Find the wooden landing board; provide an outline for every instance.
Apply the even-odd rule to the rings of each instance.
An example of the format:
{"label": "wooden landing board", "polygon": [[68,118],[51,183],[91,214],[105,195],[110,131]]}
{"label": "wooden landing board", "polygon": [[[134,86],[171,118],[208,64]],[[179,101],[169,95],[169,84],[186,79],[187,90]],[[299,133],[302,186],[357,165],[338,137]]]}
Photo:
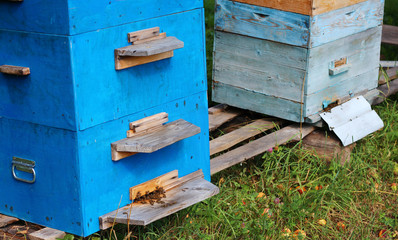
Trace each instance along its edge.
{"label": "wooden landing board", "polygon": [[152,56],[154,55],[171,51],[184,47],[184,43],[181,41],[174,37],[165,37],[167,38],[155,40],[139,44],[132,45],[120,48],[115,50],[115,54],[119,56],[126,57],[135,57]]}
{"label": "wooden landing board", "polygon": [[64,238],[66,234],[65,232],[50,228],[44,228],[40,230],[32,233],[28,235],[30,240],[55,240]]}
{"label": "wooden landing board", "polygon": [[398,45],[398,26],[384,25],[383,24],[382,42],[382,43],[394,45]]}
{"label": "wooden landing board", "polygon": [[180,119],[173,122],[164,125],[155,132],[151,132],[145,135],[140,135],[129,138],[126,138],[116,142],[112,143],[112,151],[124,152],[147,153],[151,153],[179,141],[197,134],[200,133],[200,128],[182,119]]}
{"label": "wooden landing board", "polygon": [[235,110],[230,110],[226,111],[226,105],[221,104],[214,107],[210,108],[209,109],[209,131],[213,131],[219,127],[223,124],[233,119],[243,113],[241,112],[243,111]]}
{"label": "wooden landing board", "polygon": [[156,190],[157,187],[164,187],[170,184],[178,179],[178,170],[174,170],[174,171],[168,173],[151,180],[146,182],[130,188],[130,200],[134,200],[138,197],[138,193],[143,194],[145,194],[148,190],[148,192],[152,192]]}
{"label": "wooden landing board", "polygon": [[291,140],[297,140],[297,137],[301,135],[301,139],[310,133],[315,130],[315,127],[305,125],[301,130],[299,125],[293,124],[295,125],[288,126],[282,129],[253,141],[241,147],[237,148],[215,158],[211,159],[211,175],[237,164],[243,162],[264,152],[271,148],[281,144],[284,144]]}
{"label": "wooden landing board", "polygon": [[223,151],[239,143],[257,135],[275,127],[277,124],[277,122],[268,121],[263,119],[260,119],[231,132],[214,139],[210,141],[210,155],[212,155]]}
{"label": "wooden landing board", "polygon": [[202,172],[198,171],[202,174],[193,173],[194,178],[191,178],[177,186],[166,188],[166,198],[162,199],[163,203],[154,203],[154,205],[146,204],[134,203],[119,209],[100,217],[100,228],[103,229],[109,227],[109,223],[114,223],[112,222],[134,225],[147,225],[155,221],[165,217],[190,206],[194,204],[202,201],[212,196],[216,195],[219,191],[218,187],[205,180]]}

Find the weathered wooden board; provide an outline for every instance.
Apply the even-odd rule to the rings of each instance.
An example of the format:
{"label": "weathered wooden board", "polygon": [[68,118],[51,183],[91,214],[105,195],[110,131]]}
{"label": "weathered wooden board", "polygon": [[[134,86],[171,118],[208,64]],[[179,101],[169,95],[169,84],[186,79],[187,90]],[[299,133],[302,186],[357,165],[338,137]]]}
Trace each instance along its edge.
{"label": "weathered wooden board", "polygon": [[367,0],[333,0],[329,1],[319,0],[285,0],[281,1],[275,0],[237,0],[235,1],[244,3],[276,9],[286,11],[298,13],[306,15],[316,15],[321,14],[325,12],[333,11],[333,10],[345,7],[361,2],[365,1]]}
{"label": "weathered wooden board", "polygon": [[275,127],[278,125],[278,121],[275,122],[262,119],[260,119],[231,132],[214,139],[210,141],[210,155],[216,154],[229,148],[241,142],[257,135]]}
{"label": "weathered wooden board", "polygon": [[174,52],[172,51],[168,51],[170,52],[161,53],[154,55],[149,56],[133,57],[127,57],[117,56],[117,54],[115,54],[115,69],[117,70],[121,70],[132,67],[141,65],[166,59],[170,58],[174,56]]}
{"label": "weathered wooden board", "polygon": [[379,104],[385,100],[388,97],[398,92],[398,79],[397,79],[390,82],[388,83],[390,84],[385,84],[379,87],[378,88],[378,89],[380,93],[371,103],[374,105]]}
{"label": "weathered wooden board", "polygon": [[[386,78],[387,76],[388,80],[394,80],[398,78],[398,67],[392,67],[394,68],[390,68],[384,71],[386,72],[384,73],[381,71],[380,71],[379,85],[385,84],[387,82]],[[386,77],[385,75],[386,73]]]}
{"label": "weathered wooden board", "polygon": [[126,34],[128,35],[128,42],[132,43],[138,41],[143,40],[154,37],[159,36],[160,32],[160,28],[158,27],[153,27],[155,28],[151,28],[137,31]]}
{"label": "weathered wooden board", "polygon": [[283,44],[225,32],[216,31],[215,36],[215,44],[213,77],[214,81],[270,95],[276,96],[298,102],[302,100],[301,91],[305,76],[305,70],[307,66],[307,60],[308,50],[304,48],[296,47]]}
{"label": "weathered wooden board", "polygon": [[50,228],[44,228],[40,230],[32,233],[31,233],[28,235],[30,240],[55,240],[64,238],[66,234],[65,232]]}
{"label": "weathered wooden board", "polygon": [[129,128],[135,133],[137,133],[148,129],[149,128],[160,125],[168,121],[168,114],[164,112],[162,112],[139,120],[129,123]]}
{"label": "weathered wooden board", "polygon": [[116,142],[112,143],[112,151],[124,152],[141,153],[151,153],[165,147],[170,145],[176,142],[195,135],[200,133],[200,128],[182,119],[180,119],[165,125],[157,131],[151,132],[145,135],[140,135],[134,136],[130,138],[126,138]]}
{"label": "weathered wooden board", "polygon": [[314,155],[329,162],[334,159],[339,161],[341,166],[350,161],[350,156],[352,151],[356,144],[352,144],[346,147],[342,146],[340,140],[331,132],[326,133],[325,131],[320,130],[316,130],[310,134],[303,139],[303,148],[309,150]]}
{"label": "weathered wooden board", "polygon": [[220,111],[216,105],[216,107],[214,107],[218,109],[214,110],[211,108],[210,107],[209,111],[214,111],[214,114],[209,114],[209,131],[212,131],[216,129],[223,124],[242,114],[242,111],[236,110],[237,109],[225,111]]}
{"label": "weathered wooden board", "polygon": [[329,104],[354,95],[359,92],[366,92],[366,90],[371,90],[376,88],[378,84],[377,80],[379,71],[377,67],[372,69],[368,72],[344,81],[340,82],[325,89],[321,91],[311,94],[305,96],[305,107],[304,116],[307,117],[311,115],[321,111],[329,105]]}
{"label": "weathered wooden board", "polygon": [[0,227],[3,227],[8,225],[19,220],[20,219],[16,218],[0,214]]}
{"label": "weathered wooden board", "polygon": [[398,45],[398,26],[384,25],[383,24],[383,28],[382,43],[383,43],[395,45]]}
{"label": "weathered wooden board", "polygon": [[136,44],[116,49],[115,50],[115,54],[119,56],[126,57],[138,57],[151,56],[162,53],[169,52],[174,50],[179,49],[184,47],[184,43],[176,38],[174,37],[165,37],[167,38],[155,40],[139,44]]}
{"label": "weathered wooden board", "polygon": [[100,217],[101,230],[105,228],[101,226],[109,227],[103,223],[109,222],[113,222],[134,225],[147,225],[157,220],[170,215],[174,213],[206,199],[217,194],[219,191],[218,187],[203,179],[203,173],[201,177],[197,177],[190,179],[185,179],[185,181],[178,186],[166,191],[166,198],[162,199],[163,203],[155,203],[154,205],[137,203],[129,205],[110,213]]}
{"label": "weathered wooden board", "polygon": [[304,137],[316,129],[312,126],[304,126],[301,130],[298,125],[291,125],[275,132],[253,141],[241,147],[237,148],[215,158],[211,159],[211,174],[214,174],[220,171],[237,164],[243,162],[264,152],[278,145],[284,144],[289,141],[294,139],[299,136]]}
{"label": "weathered wooden board", "polygon": [[215,15],[215,26],[216,30],[224,31],[288,44],[298,46],[312,48],[332,41],[341,38],[381,25],[383,16],[384,6],[384,0],[370,0],[351,6],[311,17],[304,15],[268,8],[225,0],[218,0]]}
{"label": "weathered wooden board", "polygon": [[25,76],[30,74],[30,69],[27,67],[14,66],[8,65],[1,65],[0,68],[0,73],[8,74],[13,75],[21,76]]}
{"label": "weathered wooden board", "polygon": [[155,191],[157,187],[163,187],[167,186],[171,182],[176,181],[178,178],[178,170],[173,170],[175,171],[170,172],[158,177],[138,185],[130,188],[130,192],[129,197],[130,195],[130,200],[133,200],[137,198],[137,194],[139,193],[143,195],[147,192],[151,192]]}
{"label": "weathered wooden board", "polygon": [[[276,97],[277,96],[265,95],[260,93],[229,85],[216,82],[213,82],[213,92],[212,90],[213,101],[223,103],[240,108],[245,109],[251,110],[257,112],[293,121],[300,122],[300,112],[302,104],[298,102]],[[301,120],[305,120],[302,117]]]}

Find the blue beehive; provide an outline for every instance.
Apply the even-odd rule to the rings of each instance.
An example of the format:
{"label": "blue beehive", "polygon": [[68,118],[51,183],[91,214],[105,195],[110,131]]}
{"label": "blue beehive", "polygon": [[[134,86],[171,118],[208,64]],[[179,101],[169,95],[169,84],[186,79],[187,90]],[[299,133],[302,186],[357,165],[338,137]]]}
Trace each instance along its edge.
{"label": "blue beehive", "polygon": [[[1,68],[0,85],[0,213],[86,237],[99,229],[99,217],[116,209],[121,199],[120,207],[130,203],[129,188],[177,169],[180,177],[202,169],[205,179],[210,180],[205,60],[204,15],[202,0],[182,1],[145,0],[105,1],[92,0],[88,1],[32,0],[23,2],[3,1],[0,5],[0,61]],[[159,149],[133,155],[128,149],[120,152],[123,156],[113,157],[118,154],[116,147],[111,149],[111,144],[125,138],[130,123],[162,112],[167,113],[170,123],[180,119],[187,121],[192,134],[175,137],[174,141],[167,139]],[[145,52],[143,56],[126,53],[126,47],[134,52],[143,45],[151,47],[155,52]],[[145,129],[140,135],[150,132],[156,137],[157,131]],[[134,142],[143,148],[147,142]],[[169,39],[173,44],[163,43]],[[181,131],[177,126],[173,131]]]}
{"label": "blue beehive", "polygon": [[288,1],[240,0],[236,1],[224,0],[217,0],[215,23],[215,35],[213,89],[213,100],[219,102],[298,122],[316,122],[320,120],[319,114],[331,104],[343,102],[358,94],[377,94],[378,75],[381,35],[381,27],[385,0],[325,1]]}

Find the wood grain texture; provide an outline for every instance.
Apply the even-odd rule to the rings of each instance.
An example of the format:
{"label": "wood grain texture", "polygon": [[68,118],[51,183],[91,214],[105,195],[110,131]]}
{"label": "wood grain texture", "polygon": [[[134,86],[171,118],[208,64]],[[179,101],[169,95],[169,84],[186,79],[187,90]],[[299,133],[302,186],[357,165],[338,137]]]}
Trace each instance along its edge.
{"label": "wood grain texture", "polygon": [[398,45],[398,26],[384,25],[383,26],[382,43],[390,44],[394,45]]}
{"label": "wood grain texture", "polygon": [[135,136],[130,138],[126,138],[116,142],[112,143],[112,149],[121,152],[151,153],[165,147],[170,145],[176,142],[195,135],[200,133],[200,128],[182,119],[180,119],[162,126],[162,128],[155,132],[149,132],[148,134]]}
{"label": "wood grain texture", "polygon": [[232,106],[257,112],[281,118],[297,122],[301,121],[300,120],[300,115],[301,103],[281,98],[243,89],[244,88],[235,87],[230,85],[214,82],[213,83],[213,88],[212,97],[213,101],[227,104]]}
{"label": "wood grain texture", "polygon": [[131,32],[127,34],[128,42],[132,43],[141,40],[143,40],[154,37],[159,36],[160,32],[160,28],[158,27],[155,27],[147,29]]}
{"label": "wood grain texture", "polygon": [[209,131],[213,131],[223,124],[233,119],[241,114],[242,114],[242,112],[238,110],[230,110],[228,111],[217,111],[217,113],[215,114],[209,114]]}
{"label": "wood grain texture", "polygon": [[156,55],[162,53],[169,52],[174,50],[179,49],[184,47],[184,43],[176,38],[174,37],[167,37],[165,38],[151,41],[132,45],[116,49],[115,50],[115,54],[119,56],[126,57],[132,57],[132,56],[136,57],[151,56]]}
{"label": "wood grain texture", "polygon": [[10,224],[18,221],[20,219],[12,217],[0,214],[0,228],[6,226]]}
{"label": "wood grain texture", "polygon": [[137,198],[137,194],[140,193],[141,196],[145,194],[147,193],[145,192],[151,192],[155,191],[157,187],[163,187],[163,188],[168,185],[172,182],[176,181],[178,178],[178,170],[173,170],[175,171],[170,172],[158,177],[138,185],[130,188],[129,192],[130,200],[133,200]]}
{"label": "wood grain texture", "polygon": [[331,132],[326,132],[321,130],[317,130],[306,136],[303,140],[303,148],[309,150],[311,154],[329,162],[333,160],[339,161],[341,165],[350,162],[350,156],[352,151],[356,144],[352,144],[346,147],[342,145],[340,140]]}
{"label": "wood grain texture", "polygon": [[278,122],[269,121],[262,119],[260,119],[231,132],[214,139],[210,141],[210,155],[212,155],[223,151],[239,143],[257,135],[264,132],[277,126]]}
{"label": "wood grain texture", "polygon": [[[192,179],[185,179],[185,181],[178,186],[166,191],[166,197],[161,200],[165,203],[155,203],[154,205],[146,204],[139,204],[139,203],[128,205],[120,209],[100,217],[100,222],[104,223],[107,222],[113,222],[134,225],[147,225],[157,220],[170,215],[174,213],[206,199],[219,193],[218,187],[203,179],[203,172],[201,177],[196,177]],[[105,229],[102,226],[101,229]]]}
{"label": "wood grain texture", "polygon": [[291,45],[310,48],[322,45],[329,42],[381,25],[384,11],[384,0],[370,0],[315,16],[309,16],[262,7],[235,2],[227,0],[218,0],[215,17],[215,29],[247,36],[264,39]]}
{"label": "wood grain texture", "polygon": [[382,85],[386,83],[388,78],[389,82],[390,80],[394,80],[398,78],[398,67],[392,67],[394,68],[390,68],[384,71],[386,72],[384,74],[381,70],[379,76],[379,82],[378,80],[379,85]]}
{"label": "wood grain texture", "polygon": [[26,67],[15,66],[7,65],[1,65],[0,68],[0,73],[8,74],[13,75],[21,76],[25,76],[30,74],[30,68]]}
{"label": "wood grain texture", "polygon": [[217,105],[212,107],[208,109],[208,114],[211,115],[215,115],[219,113],[224,112],[228,106],[229,105],[223,104],[219,104]]}
{"label": "wood grain texture", "polygon": [[397,79],[390,82],[388,83],[390,84],[385,84],[378,87],[379,95],[373,99],[372,104],[374,105],[382,103],[386,98],[398,92],[398,79]]}
{"label": "wood grain texture", "polygon": [[171,51],[167,52],[149,56],[137,57],[125,57],[117,56],[115,53],[115,68],[116,70],[120,70],[132,67],[149,63],[173,57],[175,52]]}
{"label": "wood grain texture", "polygon": [[360,3],[323,14],[311,17],[310,30],[310,37],[309,46],[310,48],[322,45],[333,41],[342,38],[382,25],[384,10],[384,0],[368,0]]}
{"label": "wood grain texture", "polygon": [[304,126],[301,130],[298,125],[291,125],[275,132],[267,135],[261,138],[255,140],[241,147],[237,148],[215,158],[211,159],[211,173],[212,175],[223,170],[239,163],[243,162],[264,152],[278,145],[284,144],[292,140],[298,136],[304,137],[316,129],[312,126]]}
{"label": "wood grain texture", "polygon": [[235,1],[250,4],[265,7],[272,8],[285,11],[298,13],[306,15],[311,15],[311,16],[320,14],[331,11],[348,6],[361,2],[366,1],[367,0],[332,0],[328,1],[316,0],[286,0],[282,1],[274,0],[266,0],[268,1],[260,0],[237,0]]}
{"label": "wood grain texture", "polygon": [[130,122],[129,125],[130,130],[133,130],[133,132],[137,133],[148,129],[149,128],[156,126],[162,125],[164,123],[168,121],[168,114],[164,112],[162,112],[139,120],[133,121],[135,122]]}
{"label": "wood grain texture", "polygon": [[28,235],[30,240],[55,240],[64,238],[66,234],[65,232],[50,228],[47,227],[40,230],[32,233]]}
{"label": "wood grain texture", "polygon": [[309,30],[310,18],[309,16],[272,9],[225,0],[218,0],[217,2],[215,14],[215,29],[221,31],[229,32],[258,38],[271,40],[277,42],[285,43],[298,46],[307,46],[309,41]]}
{"label": "wood grain texture", "polygon": [[304,48],[291,46],[283,44],[225,32],[216,31],[215,36],[215,46],[213,76],[214,81],[269,95],[276,96],[297,102],[301,101],[301,91],[305,76],[307,65],[307,60],[308,50]]}

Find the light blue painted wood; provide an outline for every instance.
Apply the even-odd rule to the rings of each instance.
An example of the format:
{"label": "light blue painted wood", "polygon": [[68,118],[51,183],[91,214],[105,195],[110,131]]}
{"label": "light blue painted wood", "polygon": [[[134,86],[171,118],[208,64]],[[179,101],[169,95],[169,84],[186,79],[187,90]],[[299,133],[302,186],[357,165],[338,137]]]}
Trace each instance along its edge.
{"label": "light blue painted wood", "polygon": [[297,122],[301,121],[300,120],[300,116],[301,104],[300,103],[272,96],[267,95],[260,93],[229,85],[216,82],[213,82],[212,100],[216,102],[223,103],[233,106],[277,117]]}
{"label": "light blue painted wood", "polygon": [[329,104],[337,101],[343,98],[348,98],[360,92],[367,90],[371,90],[376,88],[378,84],[377,82],[379,71],[379,67],[373,67],[370,71],[330,86],[321,91],[311,94],[305,96],[305,116],[309,116],[322,111],[325,103]]}
{"label": "light blue painted wood", "polygon": [[226,0],[217,0],[216,4],[215,19],[215,29],[218,30],[223,31],[270,40],[278,42],[290,44],[298,46],[307,46],[309,39],[309,30],[310,18],[309,16],[293,13],[252,5]]}
{"label": "light blue painted wood", "polygon": [[218,82],[254,91],[265,94],[300,102],[302,98],[301,91],[296,90],[301,89],[304,82],[306,64],[307,48],[292,47],[287,45],[234,34],[216,31],[215,36],[214,71],[213,79]]}
{"label": "light blue painted wood", "polygon": [[[85,129],[101,123],[115,119],[158,105],[203,91],[207,89],[204,52],[205,46],[202,36],[204,35],[202,24],[204,25],[202,8],[182,13],[116,27],[74,36],[71,41],[72,63],[76,96],[76,105],[79,125],[79,129]],[[157,25],[170,36],[174,36],[185,43],[184,48],[175,50],[172,58],[167,59],[130,68],[118,71],[115,70],[114,59],[114,49],[127,46],[126,33],[149,28]]]}
{"label": "light blue painted wood", "polygon": [[[368,30],[357,34],[346,37],[318,47],[313,48],[309,50],[309,59],[308,74],[306,86],[306,94],[311,94],[343,81],[365,73],[379,66],[381,35],[382,30],[380,26]],[[330,75],[329,70],[331,62],[342,58],[347,58],[347,62],[350,66],[347,72],[344,72],[334,76]],[[377,78],[370,80],[374,83],[377,83]]]}
{"label": "light blue painted wood", "polygon": [[384,5],[384,0],[371,0],[311,17],[311,16],[262,7],[226,0],[217,0],[215,20],[215,26],[216,30],[224,31],[249,36],[297,46],[312,48],[368,29],[373,28],[382,24]]}
{"label": "light blue painted wood", "polygon": [[0,30],[0,64],[30,67],[30,75],[22,77],[4,74],[0,74],[0,116],[12,119],[21,120],[44,125],[73,130],[76,129],[73,84],[68,37],[54,36],[39,34]]}
{"label": "light blue painted wood", "polygon": [[[76,132],[29,123],[24,121],[12,120],[0,116],[0,197],[0,213],[7,215],[16,217],[27,221],[55,228],[61,229],[68,232],[80,234],[83,222],[81,213],[82,209],[80,190],[80,174],[77,156],[77,136]],[[14,179],[11,172],[11,161],[14,156],[31,160],[36,162],[35,170],[37,175],[36,182],[32,184],[20,182]]]}
{"label": "light blue painted wood", "polygon": [[0,29],[4,29],[66,35],[71,35],[119,25],[147,19],[160,16],[168,15],[203,7],[203,0],[193,0],[187,1],[171,0],[167,1],[161,0],[125,0],[121,1],[109,0],[30,0],[21,2],[10,2],[0,1]]}
{"label": "light blue painted wood", "polygon": [[310,31],[310,47],[314,47],[357,33],[382,25],[384,9],[384,0],[369,0],[364,2],[318,15],[316,15],[311,18]]}

